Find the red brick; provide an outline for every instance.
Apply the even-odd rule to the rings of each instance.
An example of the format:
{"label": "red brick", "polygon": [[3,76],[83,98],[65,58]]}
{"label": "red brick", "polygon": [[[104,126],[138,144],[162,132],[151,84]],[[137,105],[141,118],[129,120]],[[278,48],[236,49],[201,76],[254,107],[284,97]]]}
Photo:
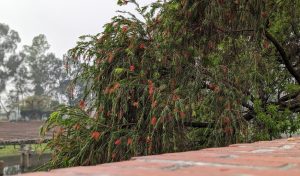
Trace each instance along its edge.
{"label": "red brick", "polygon": [[139,176],[143,175],[148,176],[179,176],[183,175],[196,176],[276,176],[300,176],[300,137],[292,140],[283,139],[281,140],[256,142],[252,144],[238,144],[227,147],[219,148],[211,148],[197,151],[193,151],[178,153],[174,153],[134,158],[129,161],[115,163],[111,163],[94,166],[84,167],[78,167],[54,170],[49,172],[42,172],[29,174],[25,174],[29,176],[63,176],[97,175],[114,176]]}

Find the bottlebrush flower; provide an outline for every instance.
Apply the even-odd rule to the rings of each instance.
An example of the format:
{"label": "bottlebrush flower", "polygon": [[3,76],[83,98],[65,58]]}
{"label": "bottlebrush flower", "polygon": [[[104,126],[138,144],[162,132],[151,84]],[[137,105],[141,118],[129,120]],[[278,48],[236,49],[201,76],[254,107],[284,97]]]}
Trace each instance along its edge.
{"label": "bottlebrush flower", "polygon": [[143,43],[141,43],[139,47],[141,49],[145,49],[145,44]]}
{"label": "bottlebrush flower", "polygon": [[157,105],[157,101],[153,101],[151,105],[152,108],[155,108]]}
{"label": "bottlebrush flower", "polygon": [[114,59],[114,55],[111,53],[110,52],[108,59],[107,58],[108,63],[111,63],[113,60]]}
{"label": "bottlebrush flower", "polygon": [[147,143],[151,143],[152,140],[150,136],[147,136],[146,141]]}
{"label": "bottlebrush flower", "polygon": [[79,105],[80,109],[84,110],[85,106],[85,101],[84,100],[80,100]]}
{"label": "bottlebrush flower", "polygon": [[184,118],[185,117],[185,113],[181,111],[180,113],[179,113],[181,118]]}
{"label": "bottlebrush flower", "polygon": [[112,159],[115,159],[116,157],[116,153],[112,153]]}
{"label": "bottlebrush flower", "polygon": [[157,121],[157,119],[154,115],[151,119],[151,125],[154,125],[152,126],[156,125]]}
{"label": "bottlebrush flower", "polygon": [[80,123],[79,125],[78,123],[73,126],[73,127],[75,130],[79,130],[80,128]]}
{"label": "bottlebrush flower", "polygon": [[101,134],[100,132],[96,131],[95,131],[91,133],[91,137],[95,140],[98,140]]}
{"label": "bottlebrush flower", "polygon": [[127,145],[131,145],[133,141],[133,139],[132,138],[128,138],[127,141]]}
{"label": "bottlebrush flower", "polygon": [[135,66],[134,65],[130,65],[130,70],[132,73],[135,69]]}
{"label": "bottlebrush flower", "polygon": [[264,19],[265,18],[268,16],[268,13],[264,11],[264,12],[261,13],[261,15]]}
{"label": "bottlebrush flower", "polygon": [[114,144],[116,145],[120,145],[121,143],[121,139],[117,139]]}
{"label": "bottlebrush flower", "polygon": [[56,130],[58,136],[63,134],[64,133],[64,129],[65,128],[61,127],[60,128]]}
{"label": "bottlebrush flower", "polygon": [[148,87],[149,95],[152,96],[154,92],[154,88],[153,83],[151,80],[148,80]]}
{"label": "bottlebrush flower", "polygon": [[270,48],[269,47],[269,42],[265,40],[263,43],[263,47],[266,49]]}
{"label": "bottlebrush flower", "polygon": [[128,31],[128,26],[123,26],[122,28],[122,32],[124,32],[124,33]]}
{"label": "bottlebrush flower", "polygon": [[139,103],[138,102],[134,102],[133,105],[134,107],[138,108],[139,107]]}

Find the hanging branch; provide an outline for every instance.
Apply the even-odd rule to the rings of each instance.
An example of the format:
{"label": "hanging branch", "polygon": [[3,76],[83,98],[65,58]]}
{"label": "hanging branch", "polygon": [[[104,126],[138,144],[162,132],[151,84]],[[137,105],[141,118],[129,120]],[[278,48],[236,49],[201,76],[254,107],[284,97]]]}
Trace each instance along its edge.
{"label": "hanging branch", "polygon": [[276,39],[267,31],[266,30],[265,34],[268,39],[272,42],[281,56],[282,59],[287,69],[296,80],[298,83],[299,85],[300,83],[300,76],[292,66],[292,65],[289,60],[289,56],[286,53],[284,49]]}

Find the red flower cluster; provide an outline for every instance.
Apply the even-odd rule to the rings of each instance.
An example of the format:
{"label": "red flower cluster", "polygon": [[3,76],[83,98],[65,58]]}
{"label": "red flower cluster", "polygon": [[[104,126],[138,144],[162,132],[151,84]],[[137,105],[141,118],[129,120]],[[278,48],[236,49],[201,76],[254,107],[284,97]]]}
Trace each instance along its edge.
{"label": "red flower cluster", "polygon": [[139,107],[139,103],[138,102],[134,102],[133,105],[134,107],[138,108]]}
{"label": "red flower cluster", "polygon": [[151,108],[155,108],[157,105],[157,101],[153,101],[151,105]]}
{"label": "red flower cluster", "polygon": [[128,26],[123,26],[122,28],[122,32],[124,32],[124,33],[128,31]]}
{"label": "red flower cluster", "polygon": [[211,82],[208,86],[208,88],[212,90],[216,93],[219,93],[221,91],[219,86],[212,83]]}
{"label": "red flower cluster", "polygon": [[114,57],[115,56],[111,53],[109,53],[109,56],[107,60],[109,64],[110,63],[113,61]]}
{"label": "red flower cluster", "polygon": [[134,65],[130,65],[130,70],[132,73],[135,69],[135,66]]}
{"label": "red flower cluster", "polygon": [[114,144],[116,145],[120,145],[121,143],[121,139],[117,139]]}
{"label": "red flower cluster", "polygon": [[85,101],[84,100],[80,100],[79,105],[80,109],[84,110],[85,108]]}
{"label": "red flower cluster", "polygon": [[269,48],[269,42],[265,40],[264,39],[263,46],[266,50],[267,49]]}
{"label": "red flower cluster", "polygon": [[133,139],[132,138],[128,138],[127,141],[127,145],[131,145],[133,141]]}
{"label": "red flower cluster", "polygon": [[143,43],[141,43],[139,47],[141,49],[145,49],[145,44]]}
{"label": "red flower cluster", "polygon": [[149,96],[152,96],[154,92],[154,86],[152,81],[150,80],[148,80],[148,86]]}
{"label": "red flower cluster", "polygon": [[116,82],[118,83],[116,83],[111,87],[107,87],[105,91],[103,92],[106,94],[111,94],[112,93],[120,87],[120,83]]}
{"label": "red flower cluster", "polygon": [[80,128],[80,123],[79,125],[78,123],[73,126],[73,127],[75,130],[79,130]]}
{"label": "red flower cluster", "polygon": [[157,121],[157,119],[154,115],[151,119],[151,125],[154,125],[152,126],[156,125]]}
{"label": "red flower cluster", "polygon": [[100,137],[101,133],[97,131],[95,131],[91,133],[91,137],[95,140],[98,140]]}
{"label": "red flower cluster", "polygon": [[261,15],[264,19],[265,18],[268,16],[268,13],[264,11],[261,13]]}

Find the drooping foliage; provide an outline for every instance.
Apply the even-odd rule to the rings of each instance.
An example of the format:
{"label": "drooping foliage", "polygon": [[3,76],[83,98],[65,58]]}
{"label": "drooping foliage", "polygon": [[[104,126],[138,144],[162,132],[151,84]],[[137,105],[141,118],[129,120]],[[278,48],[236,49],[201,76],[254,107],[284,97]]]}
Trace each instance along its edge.
{"label": "drooping foliage", "polygon": [[[67,64],[75,64],[81,67],[74,81],[74,87],[78,81],[85,84],[84,97],[76,106],[65,106],[53,113],[42,129],[42,133],[55,129],[52,140],[47,144],[54,152],[51,162],[46,166],[51,168],[94,164],[122,160],[135,156],[188,150],[214,146],[224,146],[232,143],[277,138],[284,133],[291,134],[299,128],[300,92],[299,38],[300,0],[291,1],[241,0],[226,1],[222,0],[172,0],[165,2],[157,2],[141,8],[135,1],[131,1],[137,7],[138,17],[129,12],[121,12],[122,15],[114,17],[110,23],[106,24],[103,32],[94,36],[83,36],[77,46],[69,51]],[[118,1],[122,5],[126,5],[129,1]]]}

